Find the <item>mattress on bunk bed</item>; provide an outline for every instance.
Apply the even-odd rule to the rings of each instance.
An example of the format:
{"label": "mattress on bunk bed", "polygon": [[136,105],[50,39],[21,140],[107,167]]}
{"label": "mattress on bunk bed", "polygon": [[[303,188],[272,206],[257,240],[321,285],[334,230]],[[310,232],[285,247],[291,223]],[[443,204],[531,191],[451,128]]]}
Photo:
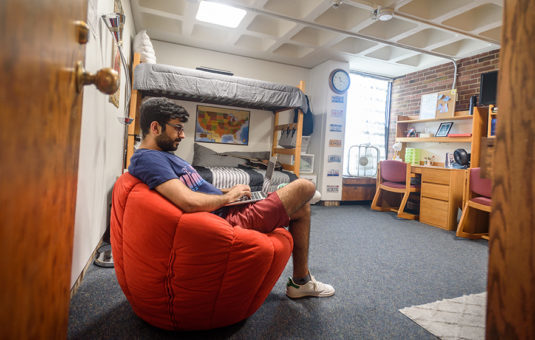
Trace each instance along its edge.
{"label": "mattress on bunk bed", "polygon": [[274,111],[291,108],[300,108],[303,112],[307,112],[308,106],[305,96],[301,90],[297,87],[233,76],[223,75],[209,72],[161,64],[153,64],[141,63],[135,69],[133,88],[152,96],[163,96],[177,99],[207,103]]}
{"label": "mattress on bunk bed", "polygon": [[[237,167],[208,167],[194,166],[200,176],[218,188],[229,188],[238,184],[246,184],[250,186],[252,191],[261,191],[266,171],[265,169],[259,169],[249,168],[245,166]],[[271,192],[276,190],[278,185],[290,182],[298,178],[296,175],[290,172],[283,170],[279,171],[278,170],[273,173],[270,187],[267,191]]]}

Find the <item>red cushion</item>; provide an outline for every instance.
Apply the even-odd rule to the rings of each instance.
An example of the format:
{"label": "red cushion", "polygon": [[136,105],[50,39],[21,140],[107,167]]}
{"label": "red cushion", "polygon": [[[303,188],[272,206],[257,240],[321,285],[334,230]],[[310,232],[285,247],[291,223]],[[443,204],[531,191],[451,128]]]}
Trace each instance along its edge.
{"label": "red cushion", "polygon": [[291,254],[293,243],[290,233],[281,227],[268,234],[231,225],[225,220],[211,213],[184,213],[171,203],[127,172],[121,176],[114,187],[111,220],[111,240],[117,280],[136,314],[152,325],[169,330],[195,330],[216,328],[236,323],[253,314],[261,305],[282,273]]}
{"label": "red cushion", "polygon": [[390,182],[394,182],[405,183],[406,179],[407,164],[403,162],[399,161],[391,160],[380,161],[380,166],[381,178],[385,181]]}
{"label": "red cushion", "polygon": [[481,196],[482,197],[476,197],[471,199],[471,201],[488,206],[491,206],[492,201],[489,198]]}
{"label": "red cushion", "polygon": [[487,197],[491,197],[492,190],[491,185],[492,184],[491,179],[481,178],[480,175],[480,168],[470,168],[470,190],[475,194]]}
{"label": "red cushion", "polygon": [[389,187],[396,188],[400,188],[404,189],[406,186],[406,184],[404,183],[388,182],[384,182],[380,184],[382,184]]}

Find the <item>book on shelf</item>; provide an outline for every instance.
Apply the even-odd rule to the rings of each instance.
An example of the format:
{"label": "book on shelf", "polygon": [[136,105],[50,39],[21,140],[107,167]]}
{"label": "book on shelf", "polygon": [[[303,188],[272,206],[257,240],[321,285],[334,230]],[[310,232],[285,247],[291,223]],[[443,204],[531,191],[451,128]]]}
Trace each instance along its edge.
{"label": "book on shelf", "polygon": [[450,133],[449,132],[448,137],[471,137],[472,135],[472,133]]}

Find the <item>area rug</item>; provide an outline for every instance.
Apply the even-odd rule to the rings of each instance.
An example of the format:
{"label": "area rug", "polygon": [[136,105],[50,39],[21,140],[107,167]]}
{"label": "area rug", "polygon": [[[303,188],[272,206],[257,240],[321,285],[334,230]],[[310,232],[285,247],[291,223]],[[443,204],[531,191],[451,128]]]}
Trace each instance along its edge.
{"label": "area rug", "polygon": [[408,307],[398,310],[402,313],[434,335],[441,339],[484,339],[485,335],[485,325],[486,303],[487,299],[486,292],[477,294],[465,295],[457,298],[441,300],[434,302],[417,306]]}

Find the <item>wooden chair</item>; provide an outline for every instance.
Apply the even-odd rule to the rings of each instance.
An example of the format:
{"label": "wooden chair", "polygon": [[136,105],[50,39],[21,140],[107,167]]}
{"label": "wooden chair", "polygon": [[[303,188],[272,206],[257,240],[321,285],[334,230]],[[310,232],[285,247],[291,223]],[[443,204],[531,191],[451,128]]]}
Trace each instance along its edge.
{"label": "wooden chair", "polygon": [[477,239],[481,238],[488,239],[488,235],[489,215],[491,211],[491,179],[480,178],[480,168],[472,168],[466,171],[466,181],[465,190],[463,198],[464,205],[463,210],[455,236],[473,239]]}
{"label": "wooden chair", "polygon": [[[409,197],[411,193],[415,193],[420,191],[420,185],[411,184],[411,179],[417,175],[411,174],[410,164],[399,161],[389,160],[381,161],[378,167],[376,192],[372,202],[371,209],[379,211],[390,211],[397,212],[398,217],[406,219],[417,219],[419,215],[410,213],[404,211]],[[389,205],[383,196],[383,191],[402,194],[402,198],[399,207],[390,207]],[[381,201],[381,205],[377,205],[379,201]]]}

